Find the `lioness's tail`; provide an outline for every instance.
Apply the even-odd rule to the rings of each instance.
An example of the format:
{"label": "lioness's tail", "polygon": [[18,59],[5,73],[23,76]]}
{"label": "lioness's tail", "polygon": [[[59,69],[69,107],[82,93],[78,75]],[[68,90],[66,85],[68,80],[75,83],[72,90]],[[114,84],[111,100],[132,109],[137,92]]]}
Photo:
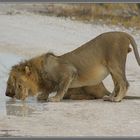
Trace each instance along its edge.
{"label": "lioness's tail", "polygon": [[136,60],[137,60],[137,62],[139,65],[140,67],[140,57],[138,52],[137,45],[133,37],[128,34],[127,35],[133,48]]}

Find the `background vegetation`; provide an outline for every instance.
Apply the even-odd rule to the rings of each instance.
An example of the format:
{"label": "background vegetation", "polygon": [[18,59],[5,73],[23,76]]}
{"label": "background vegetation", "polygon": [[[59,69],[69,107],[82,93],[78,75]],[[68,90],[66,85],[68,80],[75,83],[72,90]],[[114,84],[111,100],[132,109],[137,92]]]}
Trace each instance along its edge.
{"label": "background vegetation", "polygon": [[[63,3],[57,4],[59,3],[54,4],[48,3],[23,3],[24,4],[20,4],[0,5],[0,12],[6,11],[8,15],[9,14],[19,14],[26,11],[35,13],[36,14],[55,16],[60,17],[69,18],[73,20],[79,20],[84,22],[97,23],[103,23],[124,26],[127,28],[130,27],[134,27],[139,30],[140,26],[140,3],[93,3],[81,3],[83,4],[75,3],[69,3],[61,4]],[[16,8],[16,12],[15,10]]]}
{"label": "background vegetation", "polygon": [[[68,17],[74,20],[80,20],[86,22],[103,22],[107,24],[123,25],[123,26],[127,27],[131,27],[140,28],[140,4],[132,3],[134,4],[122,3],[110,3],[106,4],[100,3],[96,4],[96,3],[91,4],[85,3],[87,4],[80,4],[76,3],[74,4],[48,4],[43,6],[43,8],[34,12],[37,12],[44,15],[52,15],[60,17]],[[38,5],[33,5],[36,6]]]}

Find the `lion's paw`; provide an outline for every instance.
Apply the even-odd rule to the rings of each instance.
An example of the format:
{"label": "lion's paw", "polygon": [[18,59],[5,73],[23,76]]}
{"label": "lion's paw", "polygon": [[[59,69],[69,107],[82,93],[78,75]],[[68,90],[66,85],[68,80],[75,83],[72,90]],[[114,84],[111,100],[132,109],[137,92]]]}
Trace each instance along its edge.
{"label": "lion's paw", "polygon": [[105,95],[103,98],[104,101],[110,101],[110,96]]}
{"label": "lion's paw", "polygon": [[49,98],[48,101],[51,102],[60,102],[62,100],[58,97],[54,97],[56,96]]}
{"label": "lion's paw", "polygon": [[45,95],[41,94],[40,93],[37,97],[37,100],[47,100],[47,97]]}
{"label": "lion's paw", "polygon": [[122,100],[120,99],[112,96],[108,96],[106,94],[103,98],[104,101],[116,102],[120,102]]}

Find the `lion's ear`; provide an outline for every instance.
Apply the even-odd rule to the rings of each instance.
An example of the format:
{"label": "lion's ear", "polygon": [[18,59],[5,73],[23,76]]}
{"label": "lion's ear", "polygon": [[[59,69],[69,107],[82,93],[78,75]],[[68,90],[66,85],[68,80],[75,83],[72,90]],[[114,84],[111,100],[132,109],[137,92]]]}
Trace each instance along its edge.
{"label": "lion's ear", "polygon": [[25,73],[29,76],[31,73],[29,66],[25,66]]}

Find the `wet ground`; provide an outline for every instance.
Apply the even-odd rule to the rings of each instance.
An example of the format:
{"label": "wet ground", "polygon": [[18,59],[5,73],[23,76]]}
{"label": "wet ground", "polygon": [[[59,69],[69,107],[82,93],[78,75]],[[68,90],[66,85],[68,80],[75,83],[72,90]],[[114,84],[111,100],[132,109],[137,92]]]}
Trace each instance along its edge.
{"label": "wet ground", "polygon": [[[12,65],[16,64],[20,61],[51,50],[58,54],[62,54],[76,48],[82,44],[95,37],[99,34],[108,31],[126,31],[134,36],[139,47],[140,45],[140,31],[135,32],[133,29],[126,29],[117,26],[95,25],[87,24],[53,17],[49,17],[29,14],[24,14],[20,15],[0,15],[0,136],[49,136],[140,136],[140,100],[124,100],[120,103],[116,103],[104,102],[103,100],[77,101],[66,100],[59,103],[37,102],[35,97],[30,98],[25,101],[14,100],[5,96],[6,83],[9,71]],[[133,52],[128,55],[126,72],[130,85],[130,87],[127,94],[140,96],[140,68],[137,64]],[[111,78],[109,77],[104,81],[106,86],[109,90],[113,90],[113,84]]]}

